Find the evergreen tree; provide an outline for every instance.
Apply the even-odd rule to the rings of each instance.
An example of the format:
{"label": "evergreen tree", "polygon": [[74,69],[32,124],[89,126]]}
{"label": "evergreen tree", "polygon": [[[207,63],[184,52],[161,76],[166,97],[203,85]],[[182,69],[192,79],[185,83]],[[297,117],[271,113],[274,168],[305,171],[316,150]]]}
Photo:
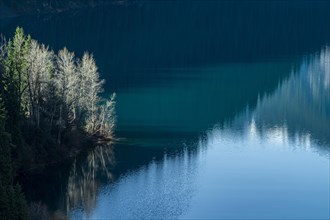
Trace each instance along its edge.
{"label": "evergreen tree", "polygon": [[13,186],[13,173],[11,157],[11,150],[10,135],[5,130],[6,112],[5,112],[2,100],[0,95],[0,208],[0,219],[28,219],[28,211],[26,203],[24,196],[21,192],[21,189],[19,185]]}
{"label": "evergreen tree", "polygon": [[11,133],[15,134],[13,141],[16,146],[21,147],[23,144],[21,132],[21,128],[23,119],[23,111],[25,103],[21,102],[23,101],[22,97],[27,85],[26,82],[27,75],[26,74],[26,63],[27,65],[26,56],[28,50],[30,42],[30,37],[25,37],[23,29],[18,27],[16,30],[14,38],[8,42],[6,49],[5,66],[5,70],[2,76],[3,97],[5,106],[8,112],[7,122],[6,125]]}

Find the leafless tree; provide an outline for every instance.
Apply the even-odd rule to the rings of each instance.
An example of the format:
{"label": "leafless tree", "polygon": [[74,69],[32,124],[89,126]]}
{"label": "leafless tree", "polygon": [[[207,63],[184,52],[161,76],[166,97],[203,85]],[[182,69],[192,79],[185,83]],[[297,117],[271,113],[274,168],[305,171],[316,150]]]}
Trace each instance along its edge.
{"label": "leafless tree", "polygon": [[81,60],[80,71],[81,80],[80,87],[80,103],[81,109],[86,109],[86,119],[85,121],[86,131],[90,133],[95,133],[97,129],[97,123],[99,111],[99,104],[101,100],[99,95],[102,91],[102,85],[104,84],[104,80],[100,80],[99,74],[93,56],[85,52]]}
{"label": "leafless tree", "polygon": [[32,39],[30,47],[27,54],[27,67],[26,65],[27,73],[27,82],[28,88],[25,93],[24,97],[27,103],[28,109],[28,113],[30,118],[38,129],[40,126],[40,115],[42,106],[42,102],[47,101],[45,95],[46,91],[49,87],[50,82],[51,84],[51,74],[54,68],[53,59],[54,54],[45,45],[41,44]]}
{"label": "leafless tree", "polygon": [[76,92],[77,90],[78,79],[76,71],[76,67],[74,57],[74,53],[70,52],[65,48],[59,52],[56,58],[56,68],[54,80],[57,89],[58,95],[62,101],[59,107],[59,118],[58,123],[59,127],[58,138],[58,144],[61,140],[61,134],[66,125],[66,121],[71,117],[73,119],[75,118],[74,105]]}

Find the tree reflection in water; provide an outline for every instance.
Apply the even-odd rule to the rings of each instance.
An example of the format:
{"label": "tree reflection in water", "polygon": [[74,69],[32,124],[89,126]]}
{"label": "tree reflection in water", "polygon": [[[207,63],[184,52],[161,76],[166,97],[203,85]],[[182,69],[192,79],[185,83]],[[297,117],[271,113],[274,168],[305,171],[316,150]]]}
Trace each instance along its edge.
{"label": "tree reflection in water", "polygon": [[271,94],[258,99],[256,107],[252,110],[248,109],[242,113],[235,117],[235,119],[223,125],[218,125],[208,133],[208,139],[212,140],[226,136],[236,135],[238,131],[240,136],[246,138],[253,136],[259,140],[270,140],[282,143],[292,143],[291,146],[298,146],[318,151],[322,155],[329,156],[330,138],[330,47],[325,47],[321,52],[304,58],[297,70],[293,70],[289,78],[280,83],[275,91]]}
{"label": "tree reflection in water", "polygon": [[[293,68],[292,72],[288,78],[279,82],[277,88],[271,93],[261,92],[258,102],[247,110],[237,114],[231,118],[226,117],[227,123],[217,121],[220,125],[186,142],[181,138],[163,138],[163,134],[145,133],[146,138],[139,142],[132,138],[116,144],[116,161],[114,156],[113,145],[107,144],[99,146],[92,150],[88,154],[80,156],[71,164],[69,169],[63,169],[62,175],[49,175],[61,184],[52,183],[51,179],[45,178],[47,191],[53,187],[57,193],[52,201],[57,201],[52,210],[61,210],[68,215],[76,218],[102,216],[114,217],[133,216],[147,216],[151,218],[168,215],[174,218],[180,215],[189,206],[194,190],[194,184],[198,185],[195,178],[203,168],[203,158],[210,160],[209,156],[213,154],[221,158],[227,151],[222,152],[221,147],[225,148],[248,147],[287,148],[316,151],[323,156],[329,156],[330,142],[330,47],[325,47],[321,52],[304,58],[297,68]],[[115,185],[105,183],[112,182],[118,178]],[[205,176],[205,183],[212,182]],[[212,158],[216,161],[222,161],[218,158]],[[44,193],[40,198],[47,198]],[[219,168],[218,172],[227,170]],[[162,145],[174,146],[168,148]],[[141,137],[141,132],[136,135]],[[276,160],[276,156],[270,158]],[[226,162],[226,157],[222,158]],[[226,171],[221,174],[226,175]]]}
{"label": "tree reflection in water", "polygon": [[76,207],[80,207],[85,210],[86,213],[90,213],[95,206],[97,194],[97,190],[101,183],[107,182],[111,182],[113,180],[113,176],[110,171],[115,164],[115,160],[111,144],[103,144],[98,146],[90,152],[88,154],[85,158],[79,161],[76,158],[71,168],[70,173],[68,180],[66,196],[66,211],[69,212],[72,208]]}

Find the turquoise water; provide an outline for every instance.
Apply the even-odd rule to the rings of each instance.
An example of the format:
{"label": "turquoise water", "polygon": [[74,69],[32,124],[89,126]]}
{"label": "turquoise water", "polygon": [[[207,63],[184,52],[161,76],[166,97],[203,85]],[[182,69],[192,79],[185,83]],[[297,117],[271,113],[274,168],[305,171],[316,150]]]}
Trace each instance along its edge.
{"label": "turquoise water", "polygon": [[20,25],[35,38],[56,50],[65,46],[80,56],[85,49],[94,53],[101,76],[107,80],[104,97],[113,92],[117,92],[117,124],[115,134],[119,140],[106,146],[100,146],[58,167],[50,167],[45,173],[23,178],[25,182],[24,189],[29,201],[40,204],[51,212],[62,213],[73,219],[89,218],[94,219],[162,219],[166,218],[177,219],[266,219],[329,219],[330,203],[330,48],[330,6],[328,1],[275,1],[267,2],[191,1],[142,1],[132,4],[110,6],[61,14],[22,17],[0,20],[1,31],[10,36],[16,26]]}
{"label": "turquoise water", "polygon": [[[235,112],[235,96],[231,90],[233,86],[220,86],[224,76],[233,72],[277,71],[288,66],[288,63],[261,63],[208,68],[201,70],[203,77],[180,81],[170,86],[145,88],[129,90],[118,95],[118,118],[120,130],[126,138],[118,144],[114,144],[115,152],[113,169],[126,169],[110,184],[105,184],[98,188],[93,204],[93,208],[87,208],[83,203],[70,211],[71,218],[120,218],[124,219],[157,218],[207,219],[212,218],[258,218],[313,219],[329,217],[329,176],[330,90],[330,52],[329,48],[304,60],[268,94],[256,94],[256,102],[244,107],[234,115],[226,115],[225,108]],[[128,109],[136,109],[133,115]],[[210,124],[217,117],[217,123]],[[248,86],[238,93],[242,93]]]}

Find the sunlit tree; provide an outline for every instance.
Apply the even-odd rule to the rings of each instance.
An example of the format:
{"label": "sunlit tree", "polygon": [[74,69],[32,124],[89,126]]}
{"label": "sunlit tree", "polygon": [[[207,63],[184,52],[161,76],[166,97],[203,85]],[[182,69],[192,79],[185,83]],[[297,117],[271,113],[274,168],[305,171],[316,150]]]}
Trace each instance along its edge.
{"label": "sunlit tree", "polygon": [[76,72],[76,67],[74,57],[74,53],[70,52],[65,48],[59,52],[56,59],[55,82],[58,94],[61,100],[59,107],[59,117],[58,122],[59,126],[58,139],[58,143],[60,143],[62,130],[65,128],[69,119],[75,118],[74,106],[76,93],[77,89],[78,79]]}
{"label": "sunlit tree", "polygon": [[87,132],[91,133],[95,132],[97,128],[97,124],[99,109],[100,96],[99,95],[102,91],[102,86],[105,80],[100,80],[99,74],[93,56],[85,52],[81,60],[80,69],[81,82],[80,87],[81,95],[80,100],[81,100],[80,104],[82,109],[86,111],[85,121],[86,127]]}
{"label": "sunlit tree", "polygon": [[14,142],[17,145],[21,145],[21,135],[22,113],[25,107],[25,103],[23,101],[23,94],[27,86],[27,74],[26,76],[27,55],[30,43],[30,37],[25,36],[22,28],[17,28],[13,39],[8,41],[8,43],[6,46],[6,50],[4,62],[5,70],[2,75],[1,80],[1,84],[3,92],[3,100],[5,105],[8,112],[7,123],[7,127],[9,127],[10,132],[15,133]]}
{"label": "sunlit tree", "polygon": [[51,102],[54,100],[45,100],[47,99],[46,95],[47,91],[45,90],[49,89],[51,82],[51,74],[54,68],[53,61],[53,52],[48,49],[45,45],[41,44],[32,39],[30,47],[27,54],[27,65],[26,69],[27,77],[27,82],[28,88],[25,93],[25,97],[28,103],[28,111],[30,119],[33,121],[34,125],[38,128],[40,127],[40,120],[42,108],[42,104],[46,102]]}

